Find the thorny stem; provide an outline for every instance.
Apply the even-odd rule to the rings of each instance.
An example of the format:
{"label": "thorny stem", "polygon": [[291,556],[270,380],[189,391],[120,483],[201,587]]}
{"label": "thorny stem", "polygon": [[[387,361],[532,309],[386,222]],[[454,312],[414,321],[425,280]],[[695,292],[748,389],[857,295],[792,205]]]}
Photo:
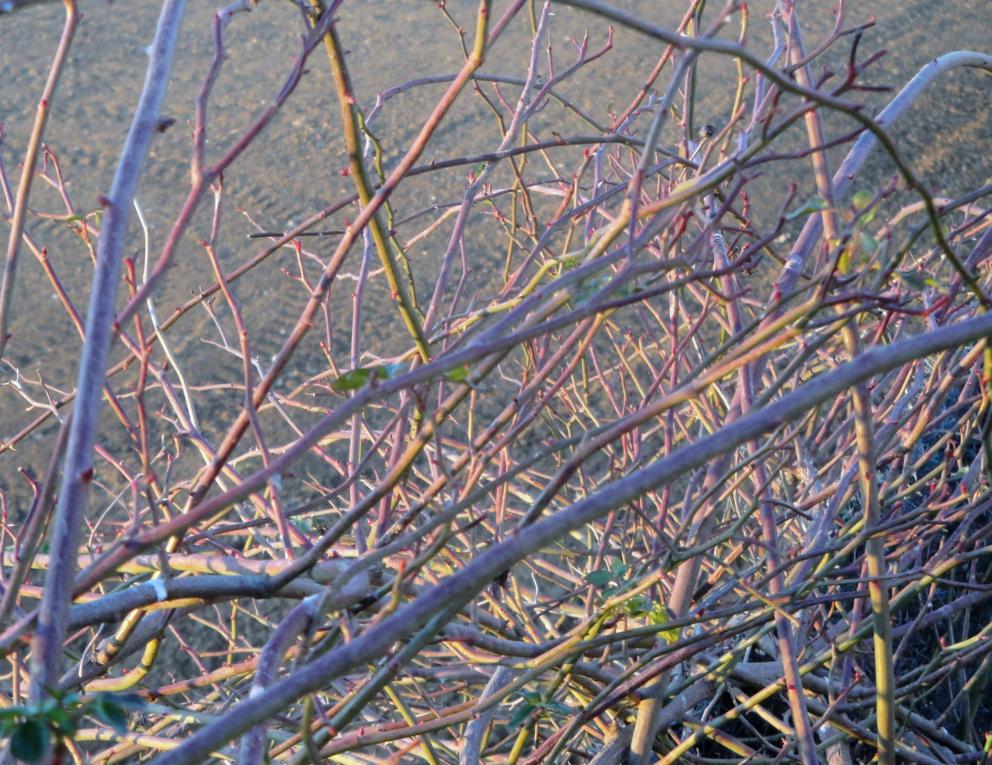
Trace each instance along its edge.
{"label": "thorny stem", "polygon": [[24,230],[32,184],[35,177],[37,160],[63,66],[72,43],[79,19],[76,0],[63,0],[65,8],[65,21],[59,44],[52,61],[48,76],[38,103],[35,119],[29,138],[13,208],[0,292],[0,359],[2,359],[9,339],[8,325],[14,290],[19,249]]}
{"label": "thorny stem", "polygon": [[[335,25],[330,25],[324,35],[324,43],[333,75],[340,108],[340,116],[348,162],[349,174],[354,183],[361,206],[367,206],[371,202],[374,191],[363,157],[359,128],[359,107]],[[378,216],[373,214],[368,221],[368,226],[387,279],[388,284],[404,323],[413,338],[423,363],[430,360],[429,344],[424,334],[422,316],[417,308],[413,279],[405,253],[398,253],[403,263],[403,275],[401,276],[394,248],[395,240],[387,235]],[[324,0],[309,0],[318,15],[325,11]]]}
{"label": "thorny stem", "polygon": [[128,219],[135,191],[152,138],[155,134],[185,5],[184,0],[165,0],[159,17],[144,86],[108,197],[97,249],[98,255],[94,283],[86,324],[86,338],[80,365],[74,414],[71,422],[62,481],[55,513],[51,549],[55,560],[46,572],[45,589],[32,646],[31,669],[31,700],[40,704],[55,685],[62,666],[67,611],[71,596],[80,528],[89,486],[93,476],[91,457],[97,433],[100,405],[105,378],[106,360],[114,327],[114,310]]}
{"label": "thorny stem", "polygon": [[[895,675],[892,654],[891,621],[887,590],[884,580],[887,573],[884,535],[874,534],[866,542],[866,554],[874,629],[874,657],[877,694],[878,758],[881,765],[895,765]],[[860,484],[866,528],[875,529],[881,522],[871,399],[867,384],[861,381],[852,390]],[[821,215],[826,242],[838,241],[837,212],[826,152],[815,151],[811,154],[817,191],[827,204]],[[784,17],[790,33],[791,54],[795,64],[804,58],[803,40],[795,7],[786,1]],[[852,318],[844,322],[841,331],[847,352],[853,360],[862,351],[856,321]],[[805,115],[810,147],[823,146],[824,138],[819,116],[814,110]],[[811,87],[808,66],[800,65],[795,68],[796,81],[805,88]],[[808,731],[808,745],[812,745],[812,732]]]}

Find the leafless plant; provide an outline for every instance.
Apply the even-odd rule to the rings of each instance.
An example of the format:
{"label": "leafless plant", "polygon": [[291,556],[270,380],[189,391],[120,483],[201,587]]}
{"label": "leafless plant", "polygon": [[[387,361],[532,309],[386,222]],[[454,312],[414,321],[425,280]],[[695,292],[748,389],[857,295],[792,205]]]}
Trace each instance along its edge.
{"label": "leafless plant", "polygon": [[[4,471],[18,467],[17,445],[43,435],[50,458],[43,479],[23,467],[33,499],[27,510],[2,507],[2,723],[18,757],[40,761],[190,763],[208,761],[502,763],[843,762],[986,762],[991,706],[983,694],[992,664],[992,498],[988,492],[992,451],[988,185],[956,199],[934,197],[887,130],[923,91],[962,66],[992,70],[992,55],[959,50],[931,61],[874,117],[857,99],[874,85],[864,26],[849,26],[842,3],[826,38],[804,42],[799,9],[781,0],[770,18],[775,49],[759,54],[744,44],[751,20],[745,5],[690,3],[679,29],[665,29],[598,0],[479,0],[472,9],[438,6],[460,31],[465,59],[458,72],[402,82],[374,97],[355,91],[337,19],[359,9],[344,0],[298,0],[301,46],[277,94],[226,148],[208,147],[209,107],[237,19],[255,0],[234,1],[214,15],[214,55],[195,105],[188,188],[172,227],[160,242],[146,227],[135,190],[157,129],[185,2],[164,0],[141,98],[101,211],[79,210],[61,171],[71,158],[43,144],[45,121],[78,18],[75,0],[65,0],[66,21],[16,189],[0,164],[10,234],[0,302],[0,354],[7,394],[29,412],[0,442]],[[335,92],[353,191],[286,232],[258,226],[250,238],[229,216],[225,174],[289,104],[306,69]],[[79,381],[64,392],[14,362],[8,328],[21,250],[37,258],[78,333]],[[580,72],[608,64],[619,26],[663,44],[636,98],[602,125],[563,93]],[[33,214],[61,219],[95,257],[90,307],[78,309],[29,223]],[[459,157],[423,158],[455,102],[481,98],[500,129],[498,140]],[[259,359],[272,316],[240,287],[256,268],[276,261],[301,299],[270,360]],[[437,92],[442,93],[405,149],[384,156],[376,122],[398,95]],[[171,311],[159,300],[162,278],[192,234],[214,283]],[[696,67],[710,56],[736,64],[730,109],[712,125],[701,121]],[[556,7],[583,9],[591,29],[568,61],[550,42]],[[487,55],[512,24],[530,28],[530,53],[517,62]],[[417,207],[395,193],[420,175],[457,195]],[[790,179],[763,210],[748,193],[764,172]],[[874,184],[860,175],[870,152],[887,154],[898,176]],[[846,69],[815,80],[814,62],[846,45]],[[64,210],[31,208],[32,181],[55,188]],[[216,334],[194,343],[183,328],[207,310]],[[218,359],[205,376],[188,363],[194,353]],[[789,128],[802,125],[808,140],[798,149]],[[137,233],[145,252],[126,255]]]}

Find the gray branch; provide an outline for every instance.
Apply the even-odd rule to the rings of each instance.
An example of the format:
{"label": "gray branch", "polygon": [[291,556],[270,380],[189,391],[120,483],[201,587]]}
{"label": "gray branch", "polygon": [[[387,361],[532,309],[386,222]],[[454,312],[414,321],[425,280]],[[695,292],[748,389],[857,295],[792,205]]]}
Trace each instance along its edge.
{"label": "gray branch", "polygon": [[165,0],[162,6],[141,96],[122,151],[109,196],[103,200],[105,211],[97,248],[97,261],[86,324],[86,335],[77,382],[77,394],[56,512],[51,547],[52,564],[46,573],[45,586],[31,657],[31,700],[36,703],[42,701],[61,673],[67,616],[76,564],[79,530],[93,473],[91,456],[99,426],[100,404],[106,377],[106,365],[110,342],[114,332],[115,303],[130,211],[150,143],[155,133],[170,74],[173,55],[185,7],[185,0]]}

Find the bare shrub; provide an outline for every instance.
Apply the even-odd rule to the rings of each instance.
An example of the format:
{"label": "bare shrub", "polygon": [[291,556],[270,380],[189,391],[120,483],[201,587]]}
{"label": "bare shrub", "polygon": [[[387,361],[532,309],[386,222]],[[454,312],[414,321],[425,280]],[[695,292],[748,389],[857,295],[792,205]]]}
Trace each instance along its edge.
{"label": "bare shrub", "polygon": [[[887,130],[926,87],[939,87],[959,66],[992,69],[992,56],[960,50],[931,61],[874,116],[859,100],[876,86],[867,30],[837,12],[834,30],[804,44],[798,10],[781,1],[770,18],[773,48],[758,53],[744,42],[754,20],[743,6],[691,4],[676,30],[594,0],[439,3],[464,43],[458,71],[404,81],[372,98],[352,86],[354,61],[336,23],[359,4],[298,0],[301,42],[281,88],[235,138],[207,143],[211,100],[250,0],[229,4],[214,15],[214,58],[202,81],[191,128],[190,182],[173,201],[178,213],[167,232],[148,229],[136,192],[151,144],[171,125],[162,109],[185,3],[164,0],[142,93],[109,190],[97,210],[79,207],[62,171],[67,155],[42,140],[78,17],[75,0],[65,0],[66,24],[16,186],[1,166],[9,235],[0,314],[5,401],[27,405],[27,416],[4,417],[4,471],[18,468],[18,448],[40,439],[49,467],[25,469],[31,506],[3,506],[3,725],[21,759],[288,762],[567,762],[784,761],[977,762],[988,749],[990,640],[989,353],[989,186],[951,200],[930,193]],[[283,232],[269,229],[264,208],[236,215],[228,179],[292,103],[304,73],[334,91],[352,191]],[[77,333],[61,348],[29,353],[12,327],[19,304],[17,261],[34,255]],[[609,66],[618,33],[638,35],[646,50],[638,96],[598,121],[570,88],[591,68]],[[69,291],[34,219],[52,220],[92,257],[92,293],[85,312]],[[377,129],[396,98],[434,98],[406,145]],[[210,283],[179,304],[162,297],[168,273],[189,253]],[[483,109],[495,128],[466,150],[449,124],[467,102]],[[590,33],[567,52],[552,44],[556,10],[581,9]],[[68,349],[80,359],[77,385],[64,391],[46,382],[45,365]],[[710,64],[731,72],[717,119],[696,78]],[[886,157],[896,174],[875,184],[860,173],[870,153]],[[521,58],[489,56],[502,37],[529,30]],[[31,205],[32,183],[56,192],[49,210]]]}

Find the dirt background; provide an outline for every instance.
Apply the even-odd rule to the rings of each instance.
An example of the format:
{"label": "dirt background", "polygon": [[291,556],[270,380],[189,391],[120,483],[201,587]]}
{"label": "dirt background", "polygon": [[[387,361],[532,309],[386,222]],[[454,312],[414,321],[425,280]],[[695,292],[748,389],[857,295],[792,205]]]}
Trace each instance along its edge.
{"label": "dirt background", "polygon": [[[159,6],[157,0],[80,0],[84,15],[54,105],[45,141],[59,158],[70,194],[80,214],[98,209],[97,196],[107,189],[138,96]],[[225,175],[226,200],[220,254],[227,268],[243,263],[262,248],[246,236],[255,229],[246,212],[265,230],[282,230],[353,190],[340,171],[346,165],[324,51],[317,49],[291,101],[250,150]],[[368,111],[379,92],[414,78],[455,72],[463,59],[457,31],[428,0],[346,0],[338,16],[359,100]],[[936,194],[954,196],[989,181],[992,171],[989,149],[992,78],[980,72],[958,71],[940,81],[894,130],[901,149]],[[289,1],[265,0],[252,13],[236,15],[226,33],[228,55],[210,105],[208,157],[220,156],[270,101],[291,68],[303,32],[299,10]],[[885,2],[847,2],[847,24],[879,19],[862,43],[862,56],[883,48],[889,52],[872,71],[871,82],[899,87],[928,59],[953,49],[991,50],[992,4],[984,0]],[[195,98],[213,53],[212,14],[219,3],[190,0],[164,113],[176,123],[154,142],[138,195],[150,225],[152,255],[157,254],[188,190],[190,132]],[[0,119],[6,132],[0,155],[15,185],[34,108],[63,24],[61,3],[50,2],[0,15]],[[8,357],[24,375],[43,377],[55,393],[72,390],[78,349],[77,336],[32,255],[23,249]],[[619,29],[612,52],[562,87],[560,92],[598,121],[608,123],[610,107],[623,108],[635,94],[661,46]],[[307,295],[283,270],[295,268],[289,250],[238,283],[260,360],[279,346]],[[204,339],[217,337],[212,320],[204,311],[195,311],[169,332],[194,383],[204,387],[214,433],[223,432],[240,397],[221,385],[237,376],[238,363]],[[500,139],[496,125],[477,98],[464,94],[423,156],[423,161],[494,149]],[[92,267],[88,252],[64,225],[32,215],[29,230],[45,247],[76,306],[84,313]],[[198,213],[156,298],[161,317],[213,279],[197,241],[209,231],[209,203]],[[389,102],[374,127],[383,144],[387,168],[399,156],[440,94],[440,85],[407,92]],[[16,468],[41,472],[52,430],[49,426],[0,457],[0,485],[16,518],[26,496]],[[401,217],[459,197],[465,181],[464,168],[405,183],[394,200]],[[558,8],[550,37],[562,65],[574,57],[574,39],[588,29],[593,49],[605,39],[605,25],[594,17]],[[490,53],[483,71],[522,78],[527,68],[528,26],[521,16]],[[702,99],[718,121],[734,71],[730,61],[706,57],[700,77]],[[36,415],[9,384],[0,387],[0,443]],[[483,291],[499,262],[500,248],[478,233],[473,242],[474,290]],[[430,290],[437,257],[446,240],[443,230],[413,251],[420,288]],[[616,5],[671,26],[682,12],[682,3],[616,0]],[[803,3],[808,47],[833,23],[831,3]],[[386,353],[404,345],[392,315],[378,324],[368,351]],[[752,3],[752,47],[767,51],[769,1]],[[589,133],[573,115],[548,109],[536,123],[566,134]],[[331,313],[341,317],[340,333],[329,339],[337,352],[346,341],[350,298],[343,287],[332,294]],[[325,364],[314,343],[296,359],[290,381],[319,371]],[[56,192],[37,182],[31,204],[35,211],[65,214]],[[476,2],[448,0],[447,10],[470,30]],[[370,292],[370,314],[390,302],[380,278]],[[768,209],[775,208],[783,179],[767,178]],[[880,157],[869,167],[868,178],[891,174],[892,168]],[[325,257],[332,244],[311,240],[306,247]],[[133,255],[143,250],[140,229],[132,224]],[[888,96],[865,95],[865,102],[876,109]],[[827,63],[841,61],[847,50],[842,45]],[[8,382],[14,370],[4,365],[0,378]],[[333,228],[351,211],[327,223]]]}

